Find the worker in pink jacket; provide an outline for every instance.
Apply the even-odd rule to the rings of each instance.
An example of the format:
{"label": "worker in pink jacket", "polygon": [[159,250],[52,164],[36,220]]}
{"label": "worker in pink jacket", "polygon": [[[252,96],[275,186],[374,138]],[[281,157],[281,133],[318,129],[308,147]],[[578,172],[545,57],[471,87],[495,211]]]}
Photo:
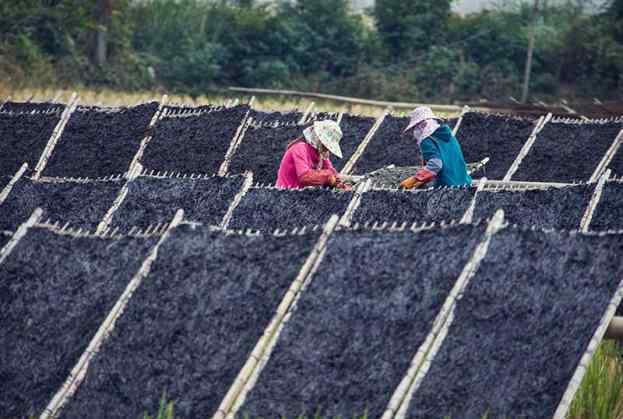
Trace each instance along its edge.
{"label": "worker in pink jacket", "polygon": [[310,127],[303,131],[303,136],[290,142],[280,164],[277,183],[277,188],[294,189],[308,187],[327,187],[343,189],[350,189],[340,181],[340,176],[333,166],[329,158],[330,153],[342,159],[342,152],[339,144],[342,137],[342,131],[335,121],[327,120],[325,121],[317,121]]}

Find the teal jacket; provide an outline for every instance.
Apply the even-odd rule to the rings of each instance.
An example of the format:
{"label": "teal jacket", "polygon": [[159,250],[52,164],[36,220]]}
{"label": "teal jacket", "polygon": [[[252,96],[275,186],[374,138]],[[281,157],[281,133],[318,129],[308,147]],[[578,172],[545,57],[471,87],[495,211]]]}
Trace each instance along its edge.
{"label": "teal jacket", "polygon": [[468,174],[465,160],[460,145],[448,126],[443,124],[429,137],[423,140],[420,144],[423,159],[426,164],[426,169],[430,170],[437,174],[436,180],[434,186],[438,187],[445,186],[470,186],[473,180]]}

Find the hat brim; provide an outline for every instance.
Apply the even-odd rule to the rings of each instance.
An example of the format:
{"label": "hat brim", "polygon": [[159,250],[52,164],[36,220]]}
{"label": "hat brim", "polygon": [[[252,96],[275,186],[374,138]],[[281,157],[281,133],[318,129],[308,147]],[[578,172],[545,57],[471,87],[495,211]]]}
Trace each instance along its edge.
{"label": "hat brim", "polygon": [[341,147],[337,144],[324,141],[322,137],[317,135],[313,129],[313,127],[308,127],[310,128],[305,129],[303,133],[305,137],[308,141],[317,142],[321,143],[325,147],[329,150],[329,152],[339,158],[343,158]]}
{"label": "hat brim", "polygon": [[442,121],[442,119],[435,117],[431,118],[423,119],[419,120],[410,122],[408,126],[404,129],[403,134],[407,133],[409,131],[422,122],[431,119],[436,120],[440,122]]}

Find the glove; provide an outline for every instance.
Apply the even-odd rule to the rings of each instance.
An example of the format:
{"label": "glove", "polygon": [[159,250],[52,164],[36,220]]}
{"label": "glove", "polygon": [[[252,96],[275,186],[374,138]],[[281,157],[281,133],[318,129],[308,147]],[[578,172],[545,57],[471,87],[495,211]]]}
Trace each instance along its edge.
{"label": "glove", "polygon": [[436,177],[435,173],[425,168],[418,170],[415,176],[410,177],[406,179],[401,182],[400,187],[404,189],[411,189],[418,188],[427,183],[431,181]]}
{"label": "glove", "polygon": [[418,181],[416,177],[417,176],[412,176],[400,182],[400,188],[409,190],[411,189],[420,187],[423,183]]}

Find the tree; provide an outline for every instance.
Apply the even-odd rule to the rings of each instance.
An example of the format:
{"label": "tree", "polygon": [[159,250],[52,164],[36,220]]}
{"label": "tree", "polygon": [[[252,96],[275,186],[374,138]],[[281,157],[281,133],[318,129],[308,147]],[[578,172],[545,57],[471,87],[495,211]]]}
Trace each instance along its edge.
{"label": "tree", "polygon": [[97,0],[96,9],[96,17],[97,23],[96,32],[95,61],[101,67],[105,66],[108,53],[108,32],[111,22],[113,12],[114,0]]}
{"label": "tree", "polygon": [[414,52],[427,50],[431,45],[438,45],[443,43],[445,30],[451,11],[451,0],[377,0],[374,9],[374,15],[379,33],[386,47],[394,58],[400,59],[408,56]]}

